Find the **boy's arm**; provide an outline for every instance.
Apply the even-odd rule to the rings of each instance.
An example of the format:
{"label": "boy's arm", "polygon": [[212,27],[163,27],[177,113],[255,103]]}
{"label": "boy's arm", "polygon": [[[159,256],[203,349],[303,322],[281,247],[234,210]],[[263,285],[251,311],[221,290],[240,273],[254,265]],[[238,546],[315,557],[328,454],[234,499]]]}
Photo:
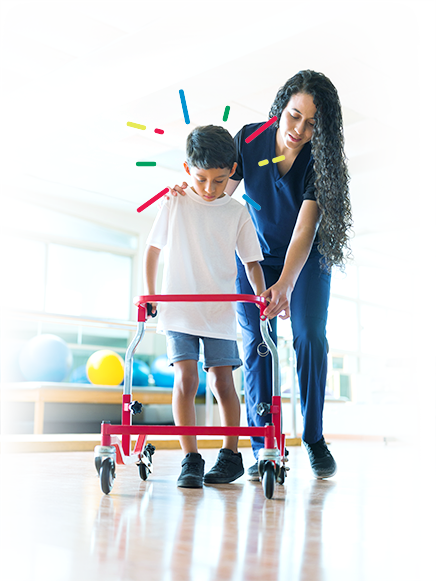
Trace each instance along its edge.
{"label": "boy's arm", "polygon": [[[145,250],[144,257],[144,282],[145,294],[150,295],[156,294],[156,286],[157,274],[159,258],[161,250],[156,247],[148,245]],[[157,303],[152,303],[152,314],[156,313]]]}
{"label": "boy's arm", "polygon": [[245,270],[249,281],[256,295],[261,295],[266,289],[265,281],[263,271],[260,265],[257,261],[245,263]]}

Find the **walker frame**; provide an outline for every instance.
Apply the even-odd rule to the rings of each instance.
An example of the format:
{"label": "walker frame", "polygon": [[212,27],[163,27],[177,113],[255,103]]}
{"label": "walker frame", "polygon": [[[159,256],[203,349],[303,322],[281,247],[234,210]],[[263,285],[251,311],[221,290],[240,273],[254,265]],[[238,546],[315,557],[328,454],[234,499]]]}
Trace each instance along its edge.
{"label": "walker frame", "polygon": [[[263,314],[268,304],[265,297],[246,294],[206,294],[202,295],[142,295],[135,298],[134,302],[137,308],[137,331],[126,352],[125,359],[121,425],[116,425],[103,421],[101,425],[101,445],[95,447],[95,466],[99,475],[102,490],[106,495],[112,491],[116,464],[138,464],[140,478],[145,481],[153,470],[152,457],[155,449],[151,444],[147,444],[147,435],[168,435],[255,436],[264,437],[264,448],[260,450],[258,459],[259,473],[266,498],[272,498],[276,481],[282,485],[286,476],[286,463],[285,435],[282,431],[282,416],[279,365],[279,359],[277,349],[269,334],[267,317]],[[258,304],[260,311],[260,325],[262,337],[272,357],[272,404],[264,403],[258,405],[258,415],[271,414],[271,423],[260,427],[188,426],[132,425],[132,416],[143,408],[141,403],[132,400],[132,374],[133,356],[144,334],[147,315],[151,314],[150,303],[167,302],[248,302]],[[133,435],[138,437],[132,452],[131,440]]]}

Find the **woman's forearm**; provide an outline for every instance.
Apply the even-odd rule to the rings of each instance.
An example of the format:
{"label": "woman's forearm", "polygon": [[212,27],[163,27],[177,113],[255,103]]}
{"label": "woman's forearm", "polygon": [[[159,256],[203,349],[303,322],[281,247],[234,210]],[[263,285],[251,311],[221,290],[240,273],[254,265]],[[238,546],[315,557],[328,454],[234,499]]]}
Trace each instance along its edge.
{"label": "woman's forearm", "polygon": [[320,221],[320,213],[316,202],[312,201],[305,201],[302,206],[298,218],[285,258],[283,269],[280,277],[280,281],[286,284],[291,291],[294,288],[301,271],[305,264],[310,253]]}

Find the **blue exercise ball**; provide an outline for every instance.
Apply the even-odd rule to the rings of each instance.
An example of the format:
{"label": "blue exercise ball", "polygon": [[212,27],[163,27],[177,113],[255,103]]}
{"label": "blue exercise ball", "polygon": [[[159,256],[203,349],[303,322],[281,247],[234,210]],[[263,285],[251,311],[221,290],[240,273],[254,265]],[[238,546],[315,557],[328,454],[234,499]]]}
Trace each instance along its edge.
{"label": "blue exercise ball", "polygon": [[149,379],[150,369],[148,365],[144,361],[140,360],[133,360],[132,379],[132,385],[140,387],[149,385]]}
{"label": "blue exercise ball", "polygon": [[2,343],[0,346],[0,382],[5,383],[20,381],[26,381],[26,379],[21,372],[20,365],[18,361],[23,345],[24,344],[12,343]]}
{"label": "blue exercise ball", "polygon": [[169,366],[169,361],[167,355],[161,355],[156,358],[152,363],[151,368],[151,373],[154,379],[156,387],[167,387],[172,388],[174,383],[174,368]]}
{"label": "blue exercise ball", "polygon": [[[161,355],[154,360],[151,366],[151,373],[157,387],[173,387],[174,381],[174,370],[172,366],[169,366],[169,361],[167,355]],[[197,395],[204,395],[206,390],[207,373],[203,369],[203,363],[199,361],[198,363],[199,385]]]}
{"label": "blue exercise ball", "polygon": [[68,381],[71,383],[79,383],[90,384],[90,382],[87,376],[86,368],[86,364],[80,366],[73,370],[70,376]]}
{"label": "blue exercise ball", "polygon": [[60,382],[67,376],[72,366],[72,353],[64,340],[57,336],[50,334],[43,334],[35,337],[25,344],[20,354],[20,368],[27,381],[45,381]]}

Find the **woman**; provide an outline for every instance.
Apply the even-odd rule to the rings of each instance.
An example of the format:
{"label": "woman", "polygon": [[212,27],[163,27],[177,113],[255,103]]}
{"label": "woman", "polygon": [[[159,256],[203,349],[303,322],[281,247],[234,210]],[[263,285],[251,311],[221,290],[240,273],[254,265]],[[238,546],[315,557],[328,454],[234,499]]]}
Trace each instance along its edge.
{"label": "woman", "polygon": [[[258,123],[244,126],[235,138],[238,155],[238,168],[226,188],[226,194],[232,195],[242,179],[248,196],[261,206],[259,212],[249,204],[248,208],[255,225],[265,259],[262,263],[267,289],[263,294],[271,301],[265,313],[272,322],[272,336],[276,342],[276,315],[284,319],[291,317],[304,428],[302,438],[308,452],[313,472],[317,478],[332,477],[336,471],[336,464],[325,443],[322,433],[322,420],[326,381],[328,344],[326,338],[326,326],[330,287],[330,273],[333,265],[343,266],[349,254],[348,239],[352,222],[348,186],[349,178],[343,146],[342,112],[337,91],[329,79],[321,73],[305,70],[295,75],[279,90],[268,117],[276,116],[278,121],[248,143],[244,140],[264,124]],[[263,425],[270,420],[270,416],[259,417],[256,412],[258,403],[271,401],[272,377],[271,358],[259,356],[258,348],[262,344],[257,306],[238,302],[237,310],[243,338],[245,399],[249,426]],[[238,263],[237,293],[253,293],[242,264]],[[257,455],[264,442],[259,438],[251,438],[256,464],[248,470],[249,477],[258,478]],[[176,187],[170,193],[182,193],[186,183]],[[281,156],[281,162],[271,163],[272,159]],[[259,167],[259,162],[266,159],[270,162]]]}

